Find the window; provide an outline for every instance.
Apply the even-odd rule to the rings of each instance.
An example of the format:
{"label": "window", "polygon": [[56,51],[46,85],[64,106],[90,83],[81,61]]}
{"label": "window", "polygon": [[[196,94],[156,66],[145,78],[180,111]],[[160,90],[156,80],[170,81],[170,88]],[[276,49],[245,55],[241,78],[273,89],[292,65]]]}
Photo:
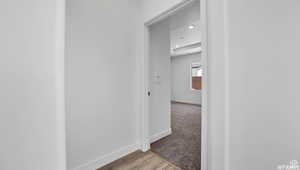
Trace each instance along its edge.
{"label": "window", "polygon": [[202,81],[202,79],[203,71],[201,67],[200,63],[192,63],[191,66],[191,86],[192,90],[201,90],[202,86],[201,87]]}

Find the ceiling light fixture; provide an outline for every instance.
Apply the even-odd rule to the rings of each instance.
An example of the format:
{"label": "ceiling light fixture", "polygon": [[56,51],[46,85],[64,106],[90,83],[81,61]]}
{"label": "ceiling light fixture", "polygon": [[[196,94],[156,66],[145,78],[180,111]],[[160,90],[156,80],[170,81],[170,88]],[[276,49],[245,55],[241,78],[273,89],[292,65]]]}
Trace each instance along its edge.
{"label": "ceiling light fixture", "polygon": [[190,29],[194,29],[195,27],[195,25],[189,25],[188,29],[189,28]]}

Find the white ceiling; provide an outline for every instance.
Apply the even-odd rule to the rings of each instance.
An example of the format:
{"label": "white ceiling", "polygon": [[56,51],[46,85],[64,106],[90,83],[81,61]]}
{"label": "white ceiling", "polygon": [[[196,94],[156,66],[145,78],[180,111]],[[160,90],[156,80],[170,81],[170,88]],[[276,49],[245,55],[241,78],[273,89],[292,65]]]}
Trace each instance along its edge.
{"label": "white ceiling", "polygon": [[[171,56],[178,55],[185,55],[185,53],[191,53],[200,52],[201,50],[200,43],[201,45],[201,40],[200,19],[200,6],[199,1],[195,1],[195,2],[186,7],[170,17],[170,29]],[[194,29],[190,29],[188,28],[192,25],[196,27]]]}
{"label": "white ceiling", "polygon": [[[171,33],[171,48],[174,49],[181,48],[188,45],[198,43],[201,41],[200,23],[199,19],[198,21],[191,22],[187,25],[185,25],[181,27],[174,30],[171,30],[170,35]],[[189,26],[192,25],[196,27],[193,29],[189,29]]]}

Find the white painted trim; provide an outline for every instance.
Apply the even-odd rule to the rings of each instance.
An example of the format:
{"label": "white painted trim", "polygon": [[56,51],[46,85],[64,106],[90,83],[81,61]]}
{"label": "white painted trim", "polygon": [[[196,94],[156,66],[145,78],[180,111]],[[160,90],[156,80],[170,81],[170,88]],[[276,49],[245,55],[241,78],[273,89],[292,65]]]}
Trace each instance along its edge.
{"label": "white painted trim", "polygon": [[189,49],[200,47],[201,47],[201,41],[197,42],[195,42],[184,45],[176,48],[174,48],[171,50],[175,51],[188,48]]}
{"label": "white painted trim", "polygon": [[136,151],[139,149],[139,145],[138,144],[134,144],[132,145],[126,146],[108,154],[101,157],[95,160],[90,161],[73,169],[74,170],[95,170],[104,166],[127,155]]}
{"label": "white painted trim", "polygon": [[[195,0],[183,0],[183,1],[144,23],[144,57],[141,57],[141,64],[142,66],[140,71],[143,75],[142,82],[142,90],[143,88],[142,97],[142,110],[140,123],[141,135],[140,143],[142,151],[146,151],[150,149],[149,132],[149,100],[147,94],[149,89],[148,85],[149,77],[148,73],[149,61],[149,26],[152,24],[162,20],[173,14],[177,11],[181,9]],[[208,20],[207,13],[207,0],[200,0],[200,13],[202,41],[202,53],[203,77],[202,102],[202,107],[201,138],[201,170],[208,170],[208,103],[208,91],[209,86],[208,79],[208,51],[208,33],[207,29],[208,23],[207,25]]]}
{"label": "white painted trim", "polygon": [[149,27],[145,25],[144,26],[144,57],[141,57],[142,60],[140,64],[142,65],[140,72],[141,72],[143,76],[142,79],[141,86],[142,84],[142,97],[141,95],[142,103],[142,110],[140,123],[141,127],[139,127],[141,130],[141,135],[140,144],[141,150],[145,152],[149,150],[150,150],[149,131],[149,98],[148,94],[149,88],[149,56],[148,58],[149,52]]}
{"label": "white painted trim", "polygon": [[58,160],[57,170],[66,170],[66,126],[65,95],[65,71],[64,73],[65,67],[65,29],[66,21],[65,23],[66,0],[56,0],[57,7],[56,12],[55,40],[55,76],[56,104],[56,119],[57,125],[56,129],[57,137],[56,135],[58,145],[57,148],[57,162]]}
{"label": "white painted trim", "polygon": [[146,22],[145,23],[146,26],[149,26],[162,20],[163,20],[177,12],[179,10],[185,7],[189,4],[195,1],[196,0],[183,0],[183,1],[179,3],[165,11],[153,18]]}
{"label": "white painted trim", "polygon": [[202,49],[201,47],[196,47],[198,48],[186,50],[183,52],[171,52],[171,57],[173,58],[174,57],[185,56],[189,55],[198,54],[200,53],[201,55]]}
{"label": "white painted trim", "polygon": [[202,42],[201,40],[202,53],[201,57],[203,70],[202,84],[202,88],[201,92],[202,100],[201,107],[202,105],[201,112],[202,112],[201,119],[201,150],[201,170],[208,170],[208,135],[208,116],[209,112],[208,107],[209,104],[208,101],[209,84],[208,79],[209,75],[208,70],[209,63],[208,62],[208,26],[207,5],[207,1],[209,0],[200,0],[200,12],[201,32]]}
{"label": "white painted trim", "polygon": [[224,103],[225,110],[224,115],[225,113],[224,132],[224,157],[224,170],[229,170],[230,166],[229,162],[230,154],[230,147],[229,142],[230,133],[229,129],[230,107],[229,103],[230,99],[229,97],[230,91],[229,84],[230,86],[229,64],[229,53],[228,49],[229,39],[228,35],[229,30],[228,25],[229,21],[228,10],[228,6],[227,0],[224,0],[224,4],[223,8],[224,12],[223,20],[224,28],[224,47],[225,67],[225,96],[224,100],[225,104]]}
{"label": "white painted trim", "polygon": [[201,104],[197,103],[188,102],[175,100],[171,100],[171,102],[173,102],[181,104],[185,104],[194,105],[201,106]]}
{"label": "white painted trim", "polygon": [[141,72],[143,76],[141,84],[141,89],[143,89],[141,99],[142,97],[142,110],[140,124],[141,133],[140,142],[140,146],[141,150],[145,152],[149,150],[150,150],[149,131],[149,96],[147,95],[149,90],[149,34],[150,34],[149,30],[149,26],[166,18],[170,16],[195,0],[183,0],[182,2],[174,6],[162,13],[151,19],[147,22],[144,23],[144,57],[141,57],[141,61],[140,64],[142,65],[141,68],[140,72]]}
{"label": "white painted trim", "polygon": [[156,142],[157,141],[172,134],[172,132],[171,127],[170,129],[163,131],[154,135],[150,137],[150,143]]}

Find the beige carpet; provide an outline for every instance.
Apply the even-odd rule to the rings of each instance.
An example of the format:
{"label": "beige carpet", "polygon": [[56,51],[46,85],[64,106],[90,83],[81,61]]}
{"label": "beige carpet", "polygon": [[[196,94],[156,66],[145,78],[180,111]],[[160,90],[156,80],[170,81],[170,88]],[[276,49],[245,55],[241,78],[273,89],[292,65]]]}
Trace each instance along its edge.
{"label": "beige carpet", "polygon": [[140,151],[131,154],[112,163],[106,166],[99,169],[97,170],[181,170],[181,169],[170,163],[155,153],[149,151],[145,153]]}

